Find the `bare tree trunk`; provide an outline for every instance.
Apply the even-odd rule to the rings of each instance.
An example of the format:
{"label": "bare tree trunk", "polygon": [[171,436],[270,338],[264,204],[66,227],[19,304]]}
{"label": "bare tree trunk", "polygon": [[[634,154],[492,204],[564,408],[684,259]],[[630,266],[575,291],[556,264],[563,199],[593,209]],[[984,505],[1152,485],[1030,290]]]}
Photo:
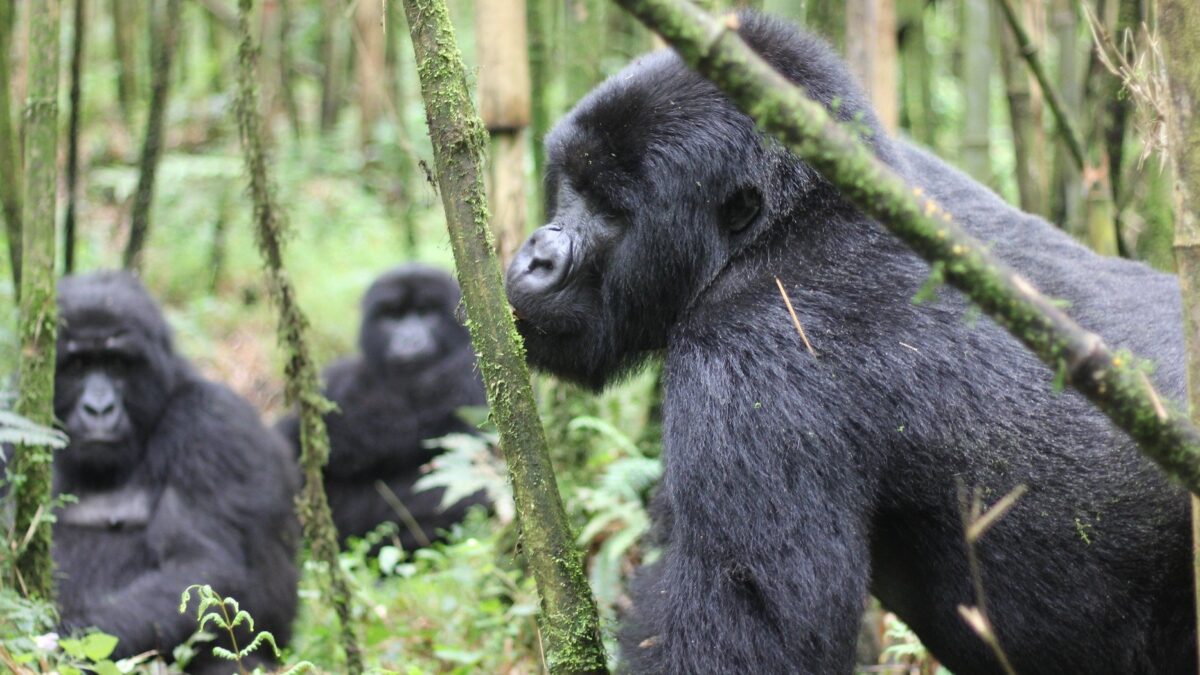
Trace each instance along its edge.
{"label": "bare tree trunk", "polygon": [[[1078,33],[1079,23],[1078,6],[1076,0],[1055,0],[1051,21],[1058,45],[1058,79],[1064,103],[1070,116],[1077,118],[1081,111],[1083,90]],[[1051,213],[1053,221],[1065,230],[1081,238],[1085,237],[1082,221],[1082,186],[1080,173],[1066,148],[1059,144],[1054,146]]]}
{"label": "bare tree trunk", "polygon": [[349,586],[338,562],[338,538],[324,490],[323,469],[329,454],[329,440],[322,415],[332,406],[321,394],[317,372],[309,352],[307,341],[308,322],[296,302],[295,291],[284,269],[282,245],[284,224],[277,208],[262,141],[262,121],[256,87],[256,52],[249,26],[253,0],[240,0],[238,19],[240,42],[236,108],[239,132],[252,200],[256,240],[265,263],[268,287],[279,312],[278,337],[287,352],[285,372],[287,398],[298,406],[301,426],[301,465],[304,475],[304,487],[297,501],[297,511],[303,527],[305,542],[312,557],[324,567],[331,589],[331,602],[339,619],[341,644],[346,654],[346,671],[354,675],[363,671],[361,650],[354,632]]}
{"label": "bare tree trunk", "polygon": [[889,132],[895,132],[898,126],[899,117],[898,110],[896,16],[895,0],[845,0],[845,35],[846,55],[852,71],[866,89],[880,121]]}
{"label": "bare tree trunk", "polygon": [[[1017,45],[1010,31],[1001,29],[999,52],[1002,73],[1004,78],[1012,131],[1016,164],[1015,170],[1022,210],[1050,216],[1047,200],[1046,165],[1045,149],[1046,143],[1042,118],[1042,102],[1037,90],[1032,86],[1031,77],[1021,63]],[[1028,15],[1035,8],[1027,3],[1024,7],[1027,19],[1033,25],[1040,25]]]}
{"label": "bare tree trunk", "polygon": [[12,102],[9,97],[12,85],[10,59],[12,30],[15,18],[14,0],[0,0],[0,176],[13,177],[8,180],[0,180],[0,211],[4,217],[11,271],[15,296],[19,296],[21,281],[22,197],[21,162],[17,149],[19,142],[12,114]]}
{"label": "bare tree trunk", "polygon": [[540,223],[544,218],[544,196],[541,182],[545,167],[544,138],[549,129],[553,115],[548,95],[548,87],[556,71],[552,66],[553,47],[552,42],[553,30],[552,0],[526,0],[530,89],[531,93],[531,106],[530,127],[536,209],[535,220]]}
{"label": "bare tree trunk", "polygon": [[[388,99],[389,88],[387,80],[386,51],[382,7],[378,1],[358,1],[354,18],[354,33],[356,52],[355,73],[357,81],[357,94],[360,116],[360,143],[364,149],[371,143],[375,129],[391,105]],[[479,35],[480,42],[486,36],[494,33],[493,25],[482,23]]]}
{"label": "bare tree trunk", "polygon": [[478,60],[480,65],[479,82],[480,115],[491,137],[491,150],[487,178],[492,229],[501,263],[506,265],[525,237],[527,230],[527,216],[525,183],[526,131],[530,121],[531,96],[528,53],[526,49],[526,0],[493,0],[476,4],[476,25],[489,27],[477,33]]}
{"label": "bare tree trunk", "polygon": [[[57,326],[55,247],[57,188],[57,96],[58,92],[60,7],[59,0],[39,0],[29,8],[29,95],[25,105],[25,151],[26,167],[24,209],[23,264],[19,325],[21,348],[19,387],[16,411],[30,420],[48,426],[54,424],[53,398]],[[45,511],[50,502],[53,455],[48,447],[24,446],[17,449],[11,470],[24,478],[16,491],[14,526],[19,541],[27,542],[17,553],[15,569],[19,586],[28,596],[49,600],[53,598],[53,564],[51,556],[51,523]]]}
{"label": "bare tree trunk", "polygon": [[420,76],[442,199],[472,335],[508,467],[521,530],[522,548],[538,586],[542,612],[539,623],[544,639],[547,666],[552,673],[605,673],[606,660],[595,606],[556,483],[543,431],[534,402],[527,367],[517,340],[511,310],[504,295],[500,271],[487,225],[487,203],[482,184],[482,161],[487,142],[484,128],[473,108],[465,74],[444,0],[404,0]]}
{"label": "bare tree trunk", "polygon": [[114,49],[117,59],[117,85],[118,99],[123,118],[124,125],[131,126],[136,105],[137,91],[137,69],[135,56],[134,19],[136,13],[130,5],[130,0],[111,0],[111,14],[114,28],[113,33]]}
{"label": "bare tree trunk", "polygon": [[607,43],[605,12],[609,6],[607,0],[566,0],[566,10],[563,46],[567,53],[567,101],[572,106],[602,80],[603,73],[597,47]]}
{"label": "bare tree trunk", "polygon": [[149,234],[149,222],[154,193],[156,172],[162,154],[164,123],[168,101],[173,54],[180,25],[181,0],[166,0],[166,10],[158,21],[150,21],[153,42],[157,42],[155,53],[151,98],[141,156],[139,181],[136,190],[132,209],[130,235],[124,254],[124,265],[126,269],[141,271],[144,244]]}
{"label": "bare tree trunk", "polygon": [[302,135],[302,121],[299,107],[296,97],[292,76],[294,69],[291,37],[292,23],[292,3],[296,0],[279,0],[278,37],[280,45],[278,67],[277,71],[281,102],[284,108],[295,138],[299,140]]}
{"label": "bare tree trunk", "polygon": [[322,50],[322,63],[324,70],[322,81],[320,117],[320,128],[322,132],[327,132],[335,126],[342,103],[342,80],[345,69],[345,26],[343,20],[343,0],[322,0],[323,41]]}
{"label": "bare tree trunk", "polygon": [[[1159,26],[1168,76],[1171,99],[1169,126],[1170,153],[1175,167],[1175,253],[1184,306],[1184,329],[1187,348],[1187,373],[1191,419],[1200,423],[1200,133],[1200,114],[1195,106],[1200,97],[1200,34],[1196,30],[1200,23],[1200,5],[1192,0],[1160,0],[1161,18]],[[1192,495],[1193,555],[1197,562],[1193,571],[1193,590],[1197,598],[1197,611],[1200,612],[1200,499]]]}
{"label": "bare tree trunk", "polygon": [[933,145],[934,114],[931,79],[932,75],[925,29],[925,0],[904,0],[900,6],[902,16],[898,47],[900,52],[902,79],[901,90],[903,98],[901,109],[901,123],[917,141],[929,146]]}
{"label": "bare tree trunk", "polygon": [[70,69],[70,107],[68,129],[68,145],[66,175],[66,196],[67,200],[64,224],[64,270],[67,275],[73,273],[75,265],[77,188],[79,168],[79,132],[81,101],[81,86],[82,64],[87,27],[86,18],[86,0],[74,0],[73,32],[73,45]]}
{"label": "bare tree trunk", "polygon": [[991,32],[991,14],[986,0],[964,0],[962,5],[963,89],[965,107],[961,152],[962,167],[976,179],[986,184],[992,184],[990,133],[990,103],[992,67]]}

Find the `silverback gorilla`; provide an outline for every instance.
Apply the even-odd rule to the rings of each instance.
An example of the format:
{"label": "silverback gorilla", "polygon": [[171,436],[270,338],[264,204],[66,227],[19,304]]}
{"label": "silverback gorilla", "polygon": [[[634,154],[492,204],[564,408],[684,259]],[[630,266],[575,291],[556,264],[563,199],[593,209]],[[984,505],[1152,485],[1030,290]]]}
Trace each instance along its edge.
{"label": "silverback gorilla", "polygon": [[[69,447],[55,454],[54,493],[74,495],[79,500],[60,509],[54,527],[53,554],[62,627],[68,631],[94,626],[119,638],[115,657],[126,657],[153,649],[167,657],[197,629],[195,612],[179,613],[180,593],[191,584],[209,584],[219,593],[236,598],[255,619],[257,629],[271,631],[282,646],[288,639],[296,607],[297,572],[294,560],[297,532],[291,501],[298,481],[282,439],[263,425],[253,407],[223,386],[204,380],[173,349],[170,331],[157,305],[134,277],[124,273],[102,272],[64,278],[59,284],[60,325],[55,383],[55,413],[70,437]],[[192,673],[229,672],[229,661],[216,661],[207,645],[199,645],[199,655],[187,669]]]}
{"label": "silverback gorilla", "polygon": [[[860,612],[869,590],[911,626],[940,660],[956,673],[1000,672],[987,646],[959,619],[958,604],[973,604],[956,485],[983,488],[993,501],[1022,483],[1030,490],[977,546],[989,613],[1000,641],[1018,673],[1180,673],[1196,671],[1186,497],[1140,455],[1131,441],[1075,392],[1054,392],[1053,374],[991,320],[973,321],[966,300],[948,288],[932,303],[911,301],[930,273],[928,267],[805,164],[756,132],[753,122],[670,52],[661,51],[636,62],[587,96],[547,137],[550,222],[530,236],[508,270],[508,292],[533,365],[598,388],[654,353],[664,353],[664,476],[656,497],[656,526],[664,554],[635,579],[633,609],[622,630],[622,658],[632,672],[709,673],[850,673]],[[772,65],[860,131],[881,159],[937,199],[992,250],[1049,294],[1069,301],[1072,315],[1115,345],[1158,360],[1155,382],[1175,398],[1184,396],[1179,292],[1175,279],[1132,262],[1096,256],[1038,217],[1021,213],[937,158],[884,132],[845,68],[821,42],[770,19],[742,14],[740,33]],[[775,285],[782,280],[817,353],[804,349]]]}
{"label": "silverback gorilla", "polygon": [[[325,394],[340,410],[325,416],[332,451],[325,472],[325,485],[333,516],[342,539],[365,536],[383,522],[396,522],[402,548],[411,551],[437,538],[437,532],[461,521],[470,506],[486,502],[480,493],[441,509],[444,488],[416,491],[413,484],[422,476],[422,468],[442,450],[425,446],[425,441],[454,433],[474,433],[475,429],[456,415],[460,407],[485,405],[486,398],[467,330],[455,315],[462,295],[455,280],[446,272],[428,265],[406,264],[380,276],[364,294],[359,339],[361,355],[335,362],[324,371]],[[294,414],[281,420],[277,427],[299,452],[299,422]]]}

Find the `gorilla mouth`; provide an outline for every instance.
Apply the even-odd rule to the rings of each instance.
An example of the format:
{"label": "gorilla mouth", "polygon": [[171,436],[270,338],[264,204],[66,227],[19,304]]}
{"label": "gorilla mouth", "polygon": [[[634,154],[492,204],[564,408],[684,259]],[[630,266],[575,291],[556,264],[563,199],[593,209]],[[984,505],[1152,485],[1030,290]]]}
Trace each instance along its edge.
{"label": "gorilla mouth", "polygon": [[88,447],[99,446],[105,449],[119,444],[125,439],[120,435],[116,434],[98,433],[80,436],[73,445],[77,445],[81,447]]}

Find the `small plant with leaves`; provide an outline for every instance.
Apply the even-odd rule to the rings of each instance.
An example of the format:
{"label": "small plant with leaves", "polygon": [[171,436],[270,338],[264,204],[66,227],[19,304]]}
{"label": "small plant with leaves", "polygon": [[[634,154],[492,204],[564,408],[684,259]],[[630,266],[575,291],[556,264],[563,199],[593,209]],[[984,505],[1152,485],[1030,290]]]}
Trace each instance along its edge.
{"label": "small plant with leaves", "polygon": [[[279,649],[272,634],[267,631],[255,632],[253,617],[246,611],[241,609],[236,599],[221,596],[208,585],[193,584],[182,592],[179,613],[187,611],[194,590],[198,602],[196,610],[199,631],[209,628],[228,636],[230,648],[217,645],[212,648],[212,653],[219,658],[235,663],[239,674],[251,673],[244,665],[244,660],[265,644],[269,645],[275,657],[279,657]],[[282,675],[309,671],[313,669],[312,663],[301,662],[282,671]],[[239,646],[236,629],[243,625],[253,637],[246,646]]]}
{"label": "small plant with leaves", "polygon": [[54,630],[58,620],[53,604],[46,601],[23,597],[12,589],[0,590],[0,667],[17,675],[31,675],[37,673],[57,673],[61,675],[82,675],[87,672],[102,675],[120,675],[124,673],[142,672],[156,655],[152,652],[114,661],[111,657],[118,644],[118,638],[97,630],[68,638],[61,638]]}

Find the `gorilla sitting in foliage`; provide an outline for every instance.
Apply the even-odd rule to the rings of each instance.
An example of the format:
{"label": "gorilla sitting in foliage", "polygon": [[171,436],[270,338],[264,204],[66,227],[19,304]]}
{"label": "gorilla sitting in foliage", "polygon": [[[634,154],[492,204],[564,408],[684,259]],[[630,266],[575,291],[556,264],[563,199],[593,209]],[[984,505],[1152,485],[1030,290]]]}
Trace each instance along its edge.
{"label": "gorilla sitting in foliage", "polygon": [[[101,272],[64,278],[59,285],[60,325],[55,378],[55,413],[69,435],[69,446],[55,453],[52,488],[56,495],[72,495],[78,500],[61,507],[52,531],[61,624],[66,632],[94,627],[119,638],[115,659],[153,650],[166,657],[198,629],[194,609],[180,614],[180,595],[191,584],[207,584],[225,596],[235,598],[255,619],[255,629],[270,631],[281,645],[287,643],[296,609],[297,571],[294,560],[298,531],[291,505],[298,481],[281,438],[263,425],[255,409],[228,389],[202,378],[173,348],[171,333],[158,307],[139,282],[127,273]],[[202,645],[188,672],[229,672],[229,662],[213,658],[210,645]],[[249,644],[249,632],[242,628],[238,644]]]}
{"label": "gorilla sitting in foliage", "polygon": [[[959,616],[960,605],[976,605],[959,506],[959,486],[982,489],[989,504],[1021,484],[1029,491],[976,545],[987,612],[1011,664],[1018,673],[1179,673],[1196,671],[1187,500],[1106,418],[1074,391],[1055,392],[1054,374],[997,325],[974,315],[962,295],[944,288],[933,301],[913,302],[930,268],[795,156],[758,134],[752,121],[671,52],[662,51],[637,61],[586,97],[547,138],[550,223],[532,234],[509,267],[508,292],[533,365],[598,388],[656,353],[664,354],[664,476],[654,503],[662,557],[639,573],[622,637],[622,657],[633,673],[850,673],[860,612],[869,591],[900,616],[947,667],[960,674],[1001,672],[993,653]],[[1158,360],[1154,382],[1173,397],[1183,397],[1181,314],[1177,281],[1140,264],[1097,256],[1040,218],[1018,212],[980,185],[920,149],[886,135],[845,68],[822,42],[769,19],[742,14],[739,34],[777,69],[861,133],[879,158],[935,198],[999,256],[1049,294],[1067,300],[1074,317],[1115,345]],[[782,281],[816,353],[805,349],[775,284]]]}
{"label": "gorilla sitting in foliage", "polygon": [[[361,537],[385,522],[397,523],[401,546],[410,551],[436,540],[438,531],[461,521],[470,505],[486,503],[481,492],[442,509],[443,487],[418,491],[413,484],[422,476],[422,467],[443,450],[425,442],[454,433],[475,433],[475,429],[457,416],[458,408],[485,405],[485,396],[468,333],[455,314],[462,297],[457,282],[446,272],[426,265],[408,264],[384,274],[371,285],[362,302],[363,315],[359,335],[360,355],[335,362],[324,371],[325,394],[339,409],[325,416],[330,442],[330,456],[325,471],[325,486],[333,517],[342,538]],[[278,427],[299,452],[299,421],[294,414],[280,421]]]}

